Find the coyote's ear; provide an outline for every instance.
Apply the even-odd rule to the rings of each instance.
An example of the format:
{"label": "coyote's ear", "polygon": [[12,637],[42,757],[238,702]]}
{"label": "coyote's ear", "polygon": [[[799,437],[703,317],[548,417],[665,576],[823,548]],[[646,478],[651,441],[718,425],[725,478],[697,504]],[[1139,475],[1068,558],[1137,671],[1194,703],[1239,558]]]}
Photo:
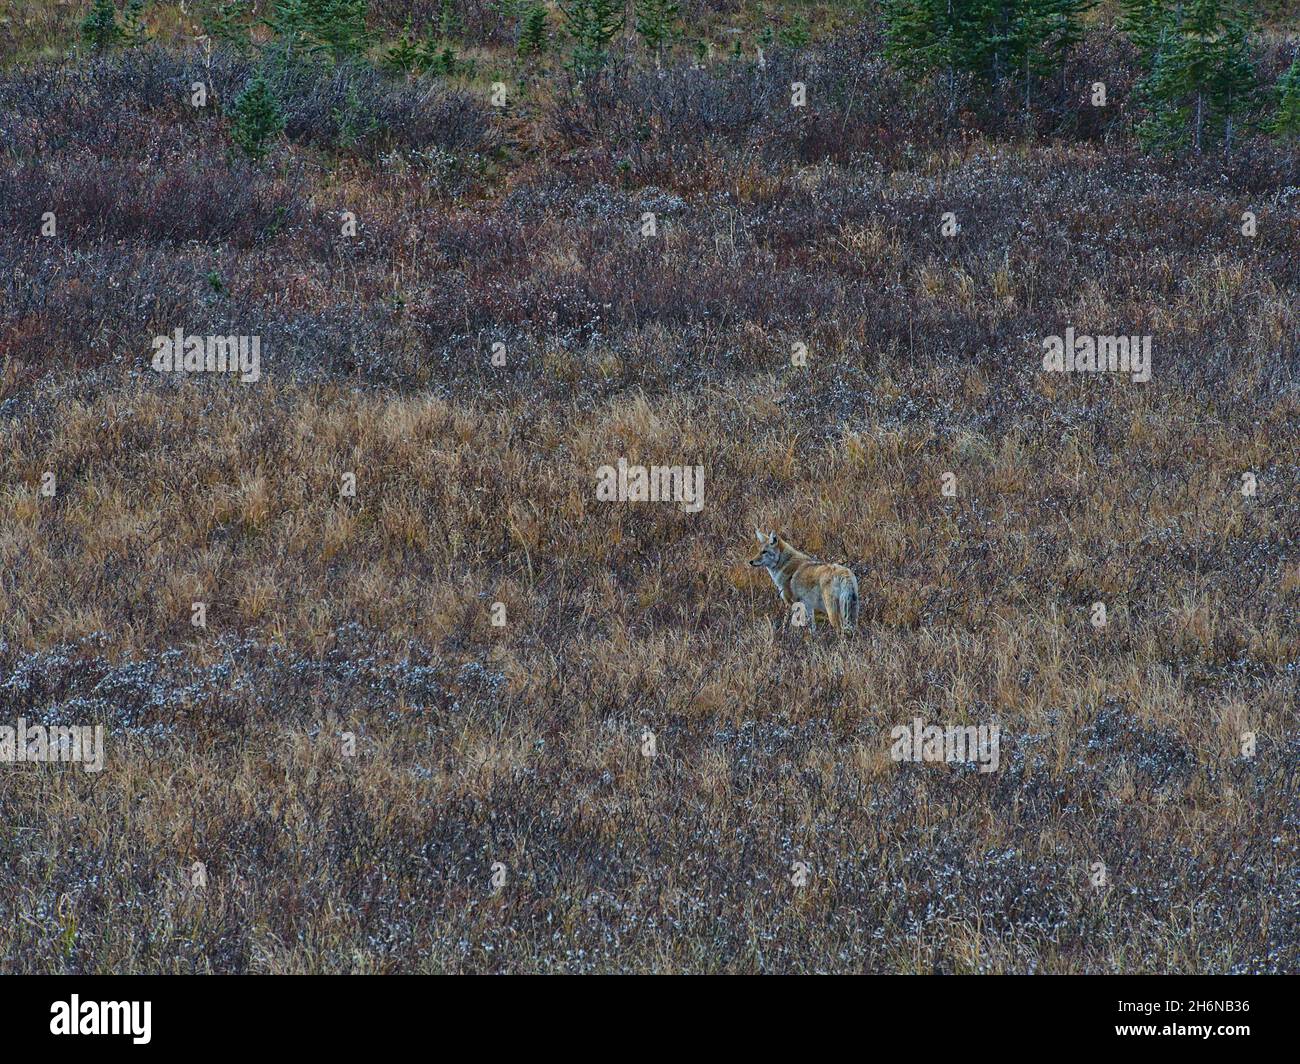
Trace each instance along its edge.
{"label": "coyote's ear", "polygon": [[765,534],[761,531],[755,528],[755,535],[757,540],[760,545],[765,545],[767,541]]}

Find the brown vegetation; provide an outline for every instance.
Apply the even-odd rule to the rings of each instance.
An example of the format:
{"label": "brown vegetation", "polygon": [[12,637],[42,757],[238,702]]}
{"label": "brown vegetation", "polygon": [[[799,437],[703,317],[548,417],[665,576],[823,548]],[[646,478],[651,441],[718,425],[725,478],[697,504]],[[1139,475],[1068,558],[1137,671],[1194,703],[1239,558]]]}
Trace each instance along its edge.
{"label": "brown vegetation", "polygon": [[[154,48],[0,74],[0,722],[105,724],[109,762],[100,776],[66,765],[0,766],[0,971],[1294,971],[1300,968],[1297,697],[1300,674],[1300,220],[1288,160],[1261,141],[1231,163],[1173,164],[1138,155],[1119,111],[1102,123],[1073,90],[1043,104],[1032,139],[1007,115],[966,113],[944,130],[942,99],[898,84],[865,30],[807,53],[665,72],[618,65],[601,112],[539,81],[504,115],[477,88],[340,73],[291,87],[287,138],[261,168],[231,158],[218,113],[194,114],[183,96],[203,56]],[[864,608],[855,639],[790,630],[764,573],[745,564],[757,525],[856,569]],[[1155,337],[1152,381],[1041,372],[1041,339],[1066,327]],[[154,374],[149,341],[174,329],[262,337],[260,382]],[[1001,769],[892,762],[889,728],[916,718],[1002,725]],[[596,502],[594,470],[618,460],[705,466],[705,508]],[[1076,89],[1100,63],[1125,82],[1118,44],[1092,42],[1078,56]],[[221,100],[249,71],[219,53],[209,74]],[[811,85],[807,111],[782,106],[796,66]],[[339,138],[343,105],[362,108],[366,136]],[[341,212],[357,214],[358,237],[341,236]],[[56,213],[58,237],[40,236],[42,212]]]}

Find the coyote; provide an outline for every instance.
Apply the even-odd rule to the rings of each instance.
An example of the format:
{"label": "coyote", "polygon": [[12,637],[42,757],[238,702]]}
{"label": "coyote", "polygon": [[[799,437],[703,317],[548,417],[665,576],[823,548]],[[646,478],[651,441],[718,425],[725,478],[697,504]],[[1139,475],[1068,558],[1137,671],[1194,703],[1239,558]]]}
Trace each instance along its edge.
{"label": "coyote", "polygon": [[815,631],[817,618],[825,618],[833,629],[848,633],[855,629],[859,611],[859,597],[856,577],[847,567],[839,564],[818,562],[796,548],[775,532],[765,533],[756,529],[755,534],[760,546],[759,553],[749,560],[751,566],[765,568],[786,604],[800,603],[807,612],[808,624]]}

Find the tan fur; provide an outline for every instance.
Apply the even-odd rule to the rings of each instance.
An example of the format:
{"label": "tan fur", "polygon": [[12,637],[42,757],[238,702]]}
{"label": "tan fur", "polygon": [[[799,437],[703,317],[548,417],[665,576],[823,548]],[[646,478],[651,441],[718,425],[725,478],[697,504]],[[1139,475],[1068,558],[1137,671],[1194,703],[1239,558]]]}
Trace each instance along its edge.
{"label": "tan fur", "polygon": [[858,620],[859,600],[857,579],[850,569],[840,564],[819,562],[799,550],[775,532],[767,533],[757,530],[755,534],[760,546],[759,552],[750,559],[749,565],[765,568],[786,605],[802,602],[807,612],[809,626],[815,631],[817,620],[824,620],[835,630],[846,633],[854,631]]}

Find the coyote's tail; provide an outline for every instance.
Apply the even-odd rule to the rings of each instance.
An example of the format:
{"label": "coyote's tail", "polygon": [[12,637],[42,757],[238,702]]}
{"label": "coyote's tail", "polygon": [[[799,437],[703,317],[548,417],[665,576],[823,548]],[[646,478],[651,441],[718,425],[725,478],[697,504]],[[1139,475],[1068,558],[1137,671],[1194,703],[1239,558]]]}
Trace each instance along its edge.
{"label": "coyote's tail", "polygon": [[857,589],[851,585],[847,585],[840,591],[839,600],[839,609],[842,627],[845,632],[852,633],[857,627],[859,608],[859,597]]}

